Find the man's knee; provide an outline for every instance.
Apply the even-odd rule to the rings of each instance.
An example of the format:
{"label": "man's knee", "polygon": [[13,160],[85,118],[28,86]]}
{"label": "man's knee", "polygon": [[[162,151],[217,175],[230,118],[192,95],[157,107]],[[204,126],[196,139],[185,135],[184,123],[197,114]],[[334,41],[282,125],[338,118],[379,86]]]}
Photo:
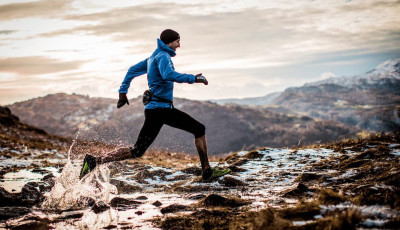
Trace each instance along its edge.
{"label": "man's knee", "polygon": [[132,158],[141,158],[144,154],[146,150],[143,150],[139,148],[135,147],[130,147],[130,151],[132,156]]}
{"label": "man's knee", "polygon": [[206,128],[203,124],[199,123],[197,129],[196,127],[196,132],[194,133],[195,137],[196,138],[197,138],[201,137],[205,135],[205,132]]}

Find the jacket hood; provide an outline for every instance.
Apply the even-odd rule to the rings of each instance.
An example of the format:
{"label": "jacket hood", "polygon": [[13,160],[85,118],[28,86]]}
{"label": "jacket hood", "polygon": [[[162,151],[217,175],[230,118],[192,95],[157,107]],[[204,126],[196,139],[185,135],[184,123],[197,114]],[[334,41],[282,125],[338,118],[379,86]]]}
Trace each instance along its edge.
{"label": "jacket hood", "polygon": [[172,57],[176,56],[176,52],[165,44],[163,41],[158,38],[157,41],[157,45],[158,45],[157,49],[165,51]]}

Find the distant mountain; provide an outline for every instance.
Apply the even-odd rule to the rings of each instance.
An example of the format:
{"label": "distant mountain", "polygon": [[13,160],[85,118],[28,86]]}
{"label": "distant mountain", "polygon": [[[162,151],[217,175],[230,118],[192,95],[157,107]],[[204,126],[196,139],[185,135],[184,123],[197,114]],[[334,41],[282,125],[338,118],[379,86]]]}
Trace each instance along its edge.
{"label": "distant mountain", "polygon": [[[209,150],[211,154],[224,153],[263,146],[280,147],[319,142],[326,142],[346,137],[352,136],[360,130],[354,127],[350,127],[331,121],[317,121],[309,117],[288,115],[266,110],[262,110],[236,105],[229,105],[223,106],[210,102],[194,101],[176,98],[174,102],[175,107],[188,113],[206,125]],[[116,109],[116,99],[100,98],[91,98],[79,95],[54,94],[9,105],[10,109],[24,122],[41,128],[50,133],[64,136],[73,137],[79,134],[79,138],[97,140],[113,144],[133,145],[142,126],[144,119],[144,108],[140,98],[130,99],[130,106],[125,106],[120,109]],[[164,126],[152,147],[175,151],[195,152],[193,141],[193,135],[170,127]]]}
{"label": "distant mountain", "polygon": [[351,76],[334,77],[327,79],[306,84],[300,87],[294,87],[288,88],[283,92],[270,94],[263,97],[240,99],[212,100],[219,104],[233,103],[242,105],[253,106],[260,106],[264,109],[290,115],[291,114],[300,114],[318,119],[338,121],[343,124],[354,126],[360,129],[372,131],[394,131],[400,129],[400,58],[394,58],[386,61],[367,73]]}
{"label": "distant mountain", "polygon": [[361,129],[376,131],[395,131],[400,129],[400,58],[386,61],[367,73],[354,76],[346,77],[332,78],[321,81],[306,84],[301,87],[295,87],[287,89],[272,102],[278,105],[308,116],[321,119],[338,121],[344,124],[353,125]]}
{"label": "distant mountain", "polygon": [[306,84],[303,86],[312,86],[327,85],[331,84],[349,88],[366,89],[366,90],[370,89],[372,90],[377,89],[393,91],[399,90],[400,72],[400,58],[394,58],[386,61],[367,73],[353,76],[332,77],[324,80]]}
{"label": "distant mountain", "polygon": [[225,99],[211,100],[211,101],[221,105],[229,104],[231,103],[243,105],[262,105],[262,106],[271,104],[275,98],[276,99],[281,93],[282,92],[274,92],[276,93],[271,93],[261,97],[248,98],[238,99],[233,99],[235,98],[229,99]]}

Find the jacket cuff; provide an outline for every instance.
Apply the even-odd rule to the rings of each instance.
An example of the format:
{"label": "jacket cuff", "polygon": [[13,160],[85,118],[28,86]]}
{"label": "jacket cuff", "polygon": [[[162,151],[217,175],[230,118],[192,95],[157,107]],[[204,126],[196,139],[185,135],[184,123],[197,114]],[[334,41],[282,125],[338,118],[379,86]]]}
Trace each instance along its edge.
{"label": "jacket cuff", "polygon": [[195,81],[195,76],[191,74],[189,74],[189,78],[188,82],[189,84],[193,84]]}

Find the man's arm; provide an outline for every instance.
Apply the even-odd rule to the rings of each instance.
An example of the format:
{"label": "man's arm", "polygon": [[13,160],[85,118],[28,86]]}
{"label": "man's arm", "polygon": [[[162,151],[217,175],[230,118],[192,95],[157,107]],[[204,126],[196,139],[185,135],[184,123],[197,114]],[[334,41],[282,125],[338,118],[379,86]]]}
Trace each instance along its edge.
{"label": "man's arm", "polygon": [[126,94],[127,94],[128,89],[130,86],[131,81],[136,77],[144,74],[147,73],[147,60],[149,59],[146,59],[142,61],[133,66],[130,67],[120,87],[119,92],[119,99],[117,103],[117,108],[119,108],[127,104],[129,105],[129,102]]}
{"label": "man's arm", "polygon": [[130,86],[131,81],[136,77],[144,74],[147,73],[147,62],[148,58],[130,67],[120,87],[119,92],[120,93],[127,93]]}
{"label": "man's arm", "polygon": [[165,55],[161,55],[157,58],[157,62],[160,73],[163,79],[168,81],[172,81],[180,83],[187,83],[191,84],[195,82],[195,76],[191,74],[182,74],[177,72],[172,68],[170,58]]}

